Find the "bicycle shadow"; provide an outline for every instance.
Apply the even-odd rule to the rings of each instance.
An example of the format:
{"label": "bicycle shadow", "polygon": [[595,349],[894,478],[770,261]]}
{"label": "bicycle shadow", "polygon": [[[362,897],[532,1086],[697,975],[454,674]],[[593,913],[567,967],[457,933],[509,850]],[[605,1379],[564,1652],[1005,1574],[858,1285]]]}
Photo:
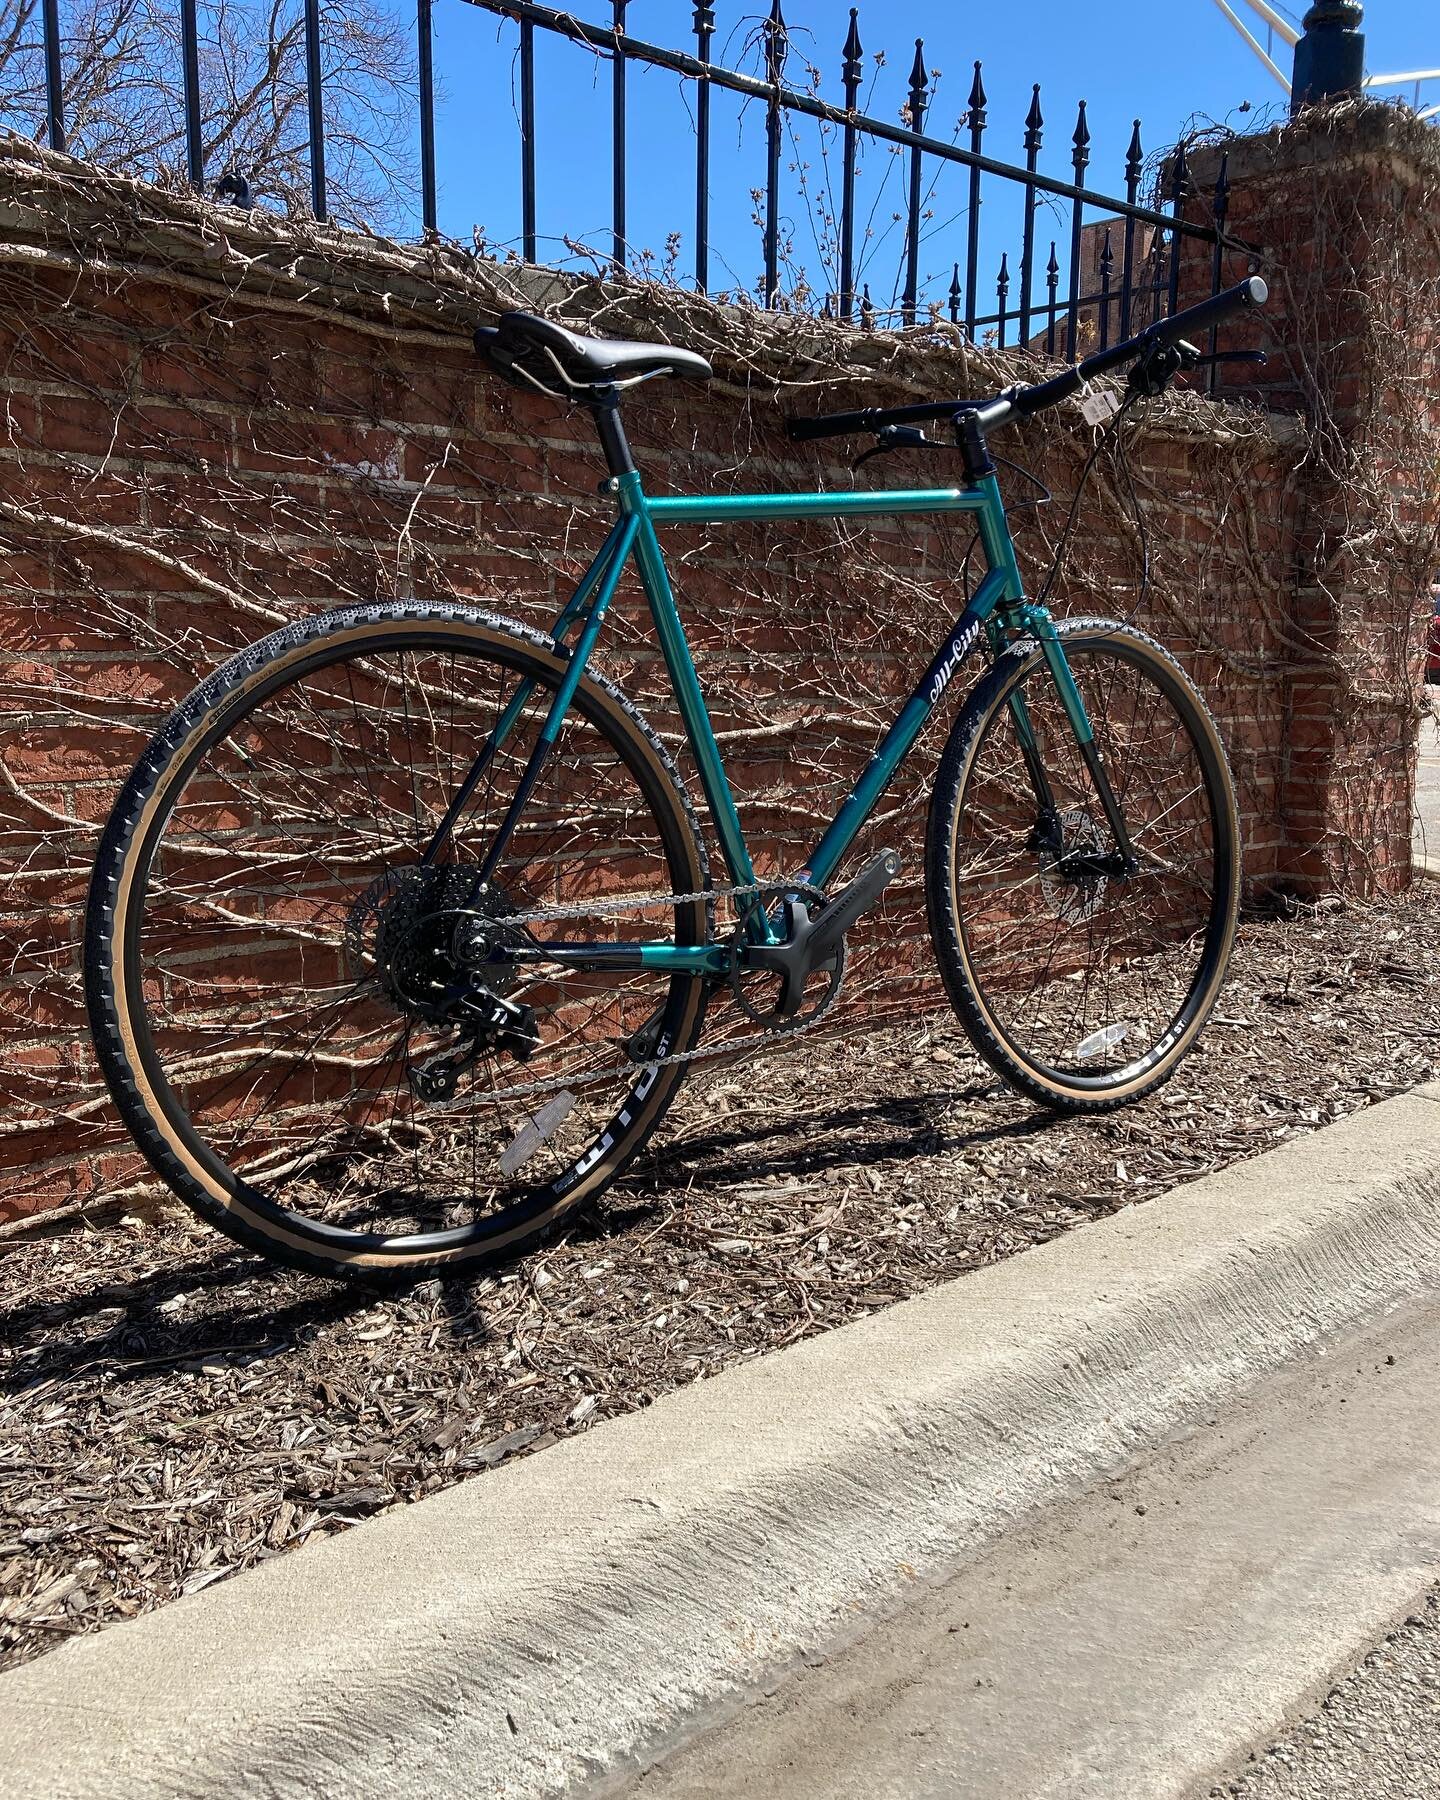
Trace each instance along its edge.
{"label": "bicycle shadow", "polygon": [[[166,1369],[223,1360],[257,1364],[297,1350],[302,1335],[382,1305],[404,1305],[420,1292],[435,1305],[434,1323],[478,1351],[494,1340],[476,1293],[487,1271],[383,1294],[274,1268],[262,1259],[217,1240],[213,1250],[177,1263],[105,1280],[56,1298],[38,1297],[0,1309],[0,1342],[16,1345],[43,1329],[41,1341],[17,1353],[10,1368],[0,1373],[0,1395],[89,1376],[109,1389]],[[1039,1111],[958,1130],[940,1120],[994,1092],[979,1082],[925,1093],[780,1112],[685,1133],[652,1151],[597,1202],[581,1211],[538,1255],[572,1247],[583,1254],[694,1206],[697,1197],[741,1184],[787,1178],[822,1179],[830,1171],[900,1165],[998,1142],[1022,1140],[1047,1130],[1052,1120]],[[112,1309],[122,1315],[96,1333],[76,1327]]]}
{"label": "bicycle shadow", "polygon": [[1053,1128],[1051,1116],[1036,1109],[1010,1120],[988,1120],[969,1129],[956,1129],[947,1117],[959,1106],[989,1098],[994,1087],[978,1084],[840,1105],[816,1111],[774,1115],[747,1124],[743,1116],[733,1124],[682,1136],[650,1153],[645,1162],[618,1181],[612,1193],[659,1193],[683,1179],[685,1196],[772,1177],[824,1178],[827,1172],[925,1160],[943,1151],[954,1154],[996,1143],[1022,1141]]}

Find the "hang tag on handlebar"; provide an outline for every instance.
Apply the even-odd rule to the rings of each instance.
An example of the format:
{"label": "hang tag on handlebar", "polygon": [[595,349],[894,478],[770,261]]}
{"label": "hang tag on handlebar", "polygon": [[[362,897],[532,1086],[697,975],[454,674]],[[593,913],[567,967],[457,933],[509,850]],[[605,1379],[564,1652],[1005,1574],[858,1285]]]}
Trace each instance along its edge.
{"label": "hang tag on handlebar", "polygon": [[1093,427],[1102,426],[1119,411],[1120,401],[1110,389],[1084,391],[1081,397],[1080,404],[1083,417]]}

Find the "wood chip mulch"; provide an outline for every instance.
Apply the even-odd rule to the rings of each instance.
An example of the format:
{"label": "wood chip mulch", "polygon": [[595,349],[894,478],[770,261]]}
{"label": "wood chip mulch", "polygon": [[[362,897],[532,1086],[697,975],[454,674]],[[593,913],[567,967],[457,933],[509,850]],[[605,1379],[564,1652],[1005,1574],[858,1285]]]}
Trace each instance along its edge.
{"label": "wood chip mulch", "polygon": [[1230,985],[1200,1049],[1156,1098],[1098,1121],[1055,1121],[994,1084],[948,1016],[821,1046],[769,1065],[756,1093],[738,1071],[692,1079],[657,1156],[561,1238],[505,1270],[380,1301],[267,1267],[186,1218],[76,1230],[8,1245],[0,1258],[0,1667],[15,1663],[504,1462],[727,1366],[835,1326],[1240,1159],[1430,1078],[1440,1062],[1440,893],[1423,883],[1412,899],[1373,910],[1352,905],[1245,924]]}

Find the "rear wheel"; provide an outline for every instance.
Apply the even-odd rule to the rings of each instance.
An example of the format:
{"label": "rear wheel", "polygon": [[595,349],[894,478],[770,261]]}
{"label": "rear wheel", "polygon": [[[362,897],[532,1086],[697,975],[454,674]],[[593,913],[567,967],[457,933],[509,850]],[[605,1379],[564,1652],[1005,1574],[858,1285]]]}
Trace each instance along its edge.
{"label": "rear wheel", "polygon": [[[530,941],[643,937],[689,945],[705,941],[709,909],[697,896],[708,884],[693,819],[664,748],[615,687],[587,675],[499,865],[477,895],[479,864],[510,801],[566,663],[543,636],[473,609],[407,604],[326,614],[278,632],[219,670],[169,720],[126,783],[101,843],[87,915],[86,993],[103,1068],[126,1122],[152,1164],[182,1199],[237,1240],[297,1267],[382,1282],[466,1266],[523,1245],[610,1182],[643,1145],[674,1093],[703,1020],[704,981],[661,971],[598,974],[509,956]],[[420,856],[495,722],[528,695],[432,867]],[[606,903],[654,895],[673,898],[610,912]],[[492,1022],[477,1025],[475,969]]]}
{"label": "rear wheel", "polygon": [[[1148,1093],[1165,1081],[1193,1045],[1221,989],[1233,941],[1240,883],[1239,828],[1231,777],[1215,725],[1194,686],[1160,646],[1128,625],[1077,619],[1057,627],[1095,734],[1095,745],[1125,819],[1139,867],[1130,875],[1114,872],[1114,845],[1102,806],[1038,644],[1028,638],[1006,650],[956,721],[937,775],[927,836],[927,891],[932,935],[950,996],[978,1052],[1013,1086],[1058,1111],[1102,1111]],[[1016,712],[1028,720],[1054,805],[1047,814],[1022,747]]]}

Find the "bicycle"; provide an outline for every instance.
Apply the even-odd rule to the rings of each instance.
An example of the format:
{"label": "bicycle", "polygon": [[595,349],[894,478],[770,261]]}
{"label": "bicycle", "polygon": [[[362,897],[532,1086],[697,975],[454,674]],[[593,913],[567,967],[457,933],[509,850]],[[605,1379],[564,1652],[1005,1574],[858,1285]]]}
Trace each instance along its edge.
{"label": "bicycle", "polygon": [[[987,437],[1130,363],[1132,392],[1156,392],[1201,358],[1187,338],[1268,297],[1254,278],[1042,382],[981,401],[947,401],[789,421],[794,438],[871,434],[879,449],[927,442],[926,423],[950,428],[965,480],[945,489],[647,497],[620,420],[624,389],[657,376],[704,379],[705,359],[673,346],[597,340],[518,312],[475,335],[491,371],[589,408],[607,461],[615,524],[547,636],[479,605],[416,601],[361,605],[297,620],[224,664],[175,711],[138,760],[104,831],[87,906],[84,982],[94,1037],[110,1091],[145,1157],[185,1203],[239,1242],[298,1268],[378,1283],[466,1269],[531,1243],[616,1179],[653,1132],[702,1047],[707,1004],[727,988],[755,1047],[818,1025],[839,992],[849,932],[898,872],[898,856],[883,850],[836,891],[830,880],[959,669],[977,651],[988,664],[951,728],[931,794],[924,869],[931,937],[949,996],[979,1055],[1017,1090],[1058,1111],[1100,1112],[1154,1091],[1188,1054],[1215,1003],[1234,939],[1240,882],[1239,823],[1225,751],[1203,699],[1165,650],[1129,623],[1055,618],[1025,596]],[[670,523],[922,513],[965,515],[976,522],[987,571],[803,870],[757,878],[667,575],[657,528]],[[713,880],[697,817],[670,753],[620,688],[589,665],[622,569],[634,557],[729,881]]]}

